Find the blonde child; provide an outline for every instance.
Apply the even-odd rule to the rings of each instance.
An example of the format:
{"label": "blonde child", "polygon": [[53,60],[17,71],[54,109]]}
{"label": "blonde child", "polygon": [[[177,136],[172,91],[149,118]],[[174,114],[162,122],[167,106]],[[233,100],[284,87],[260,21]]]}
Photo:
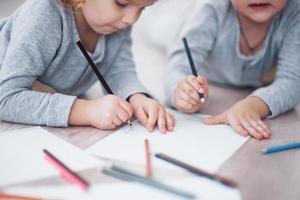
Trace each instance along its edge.
{"label": "blonde child", "polygon": [[[153,4],[156,0],[60,0],[27,0],[12,16],[0,21],[0,115],[3,120],[20,123],[39,125],[66,127],[70,125],[90,125],[100,129],[113,129],[130,119],[134,115],[151,132],[157,124],[160,132],[172,131],[174,124],[174,119],[158,101],[148,97],[147,92],[138,79],[132,57],[131,46],[130,28],[139,18],[144,8]],[[75,44],[80,40],[112,89],[117,96],[109,95],[93,100],[88,100],[79,98],[97,79],[87,62]],[[34,91],[32,89],[36,80],[55,89],[56,93],[50,93]]]}
{"label": "blonde child", "polygon": [[237,132],[244,136],[250,135],[258,139],[269,138],[271,131],[261,119],[268,117],[275,117],[295,107],[300,100],[300,2],[296,0],[212,0],[198,5],[185,24],[181,37],[187,37],[200,77],[192,76],[183,44],[180,37],[177,46],[172,49],[169,62],[168,79],[165,89],[168,98],[169,104],[184,112],[191,113],[199,111],[202,106],[198,93],[203,93],[207,101],[208,93],[208,80],[217,84],[236,86],[245,86],[258,88],[246,98],[238,102],[221,114],[204,120],[205,124],[229,124]]}

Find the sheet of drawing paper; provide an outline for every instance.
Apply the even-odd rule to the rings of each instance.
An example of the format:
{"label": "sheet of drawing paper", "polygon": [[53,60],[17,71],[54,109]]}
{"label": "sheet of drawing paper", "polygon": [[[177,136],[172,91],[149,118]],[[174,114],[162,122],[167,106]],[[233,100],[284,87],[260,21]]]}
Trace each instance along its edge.
{"label": "sheet of drawing paper", "polygon": [[77,172],[102,165],[103,163],[71,144],[70,144],[54,135],[39,127],[31,128],[1,133],[0,138],[0,187],[4,187],[10,185],[24,183],[54,176],[55,177],[59,176],[58,171],[44,159],[43,149],[46,149],[71,169]]}

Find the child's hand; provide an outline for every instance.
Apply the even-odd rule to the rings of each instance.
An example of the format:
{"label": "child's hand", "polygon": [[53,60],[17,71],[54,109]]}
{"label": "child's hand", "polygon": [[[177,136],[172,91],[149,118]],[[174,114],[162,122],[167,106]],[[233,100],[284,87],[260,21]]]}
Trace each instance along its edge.
{"label": "child's hand", "polygon": [[202,120],[207,124],[211,125],[218,124],[229,124],[235,131],[244,136],[249,135],[259,140],[264,138],[266,139],[270,138],[270,131],[266,124],[261,120],[262,117],[266,117],[269,113],[269,109],[267,105],[260,98],[256,97],[250,97],[238,102],[231,107],[223,113],[219,115]]}
{"label": "child's hand", "polygon": [[131,96],[129,101],[133,108],[134,112],[134,114],[141,123],[144,126],[151,132],[153,131],[156,124],[158,125],[159,130],[161,133],[165,133],[168,131],[173,131],[173,129],[175,124],[175,120],[173,116],[169,113],[166,110],[159,102],[153,99],[149,98],[142,94],[133,94],[135,95]]}
{"label": "child's hand", "polygon": [[198,93],[200,93],[204,94],[205,100],[207,100],[208,94],[208,86],[207,79],[199,76],[197,77],[191,75],[189,76],[188,76],[182,80],[180,82],[177,86],[175,93],[174,101],[175,103],[175,107],[179,110],[183,112],[192,113],[196,112],[202,107],[203,103],[202,103]]}
{"label": "child's hand", "polygon": [[109,95],[107,95],[99,99],[93,100],[90,101],[89,106],[89,117],[90,125],[100,129],[113,129],[128,121],[132,116],[133,114],[133,110],[130,104],[126,101],[117,96]]}

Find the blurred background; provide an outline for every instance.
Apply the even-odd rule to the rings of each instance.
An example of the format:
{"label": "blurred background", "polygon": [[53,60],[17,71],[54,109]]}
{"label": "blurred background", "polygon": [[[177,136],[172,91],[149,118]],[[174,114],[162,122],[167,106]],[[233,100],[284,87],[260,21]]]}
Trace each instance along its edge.
{"label": "blurred background", "polygon": [[[132,47],[139,77],[148,90],[157,98],[163,102],[165,98],[163,92],[163,80],[168,78],[165,71],[167,60],[166,55],[166,51],[178,33],[185,19],[192,8],[197,1],[204,1],[202,0],[159,0],[156,4],[146,9],[140,19],[134,27],[132,35],[133,37],[133,47]],[[12,14],[25,0],[0,0],[0,19]],[[99,84],[95,84],[85,95],[89,98],[94,98],[99,96]]]}

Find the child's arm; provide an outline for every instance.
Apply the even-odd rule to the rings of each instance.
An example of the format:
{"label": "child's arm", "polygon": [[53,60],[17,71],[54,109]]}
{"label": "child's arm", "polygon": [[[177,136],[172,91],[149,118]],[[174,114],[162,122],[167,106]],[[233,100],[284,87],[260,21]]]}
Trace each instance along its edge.
{"label": "child's arm", "polygon": [[203,121],[209,124],[214,124],[225,123],[229,124],[238,132],[243,135],[251,135],[257,139],[268,138],[270,137],[270,132],[265,123],[260,120],[268,116],[275,117],[295,107],[300,101],[300,66],[299,68],[300,59],[299,55],[300,49],[300,22],[296,23],[291,23],[290,27],[287,31],[281,47],[277,64],[278,70],[274,81],[271,85],[257,89],[255,92],[245,99],[237,103],[220,115],[205,120]]}
{"label": "child's arm", "polygon": [[[218,29],[218,19],[215,8],[212,7],[208,4],[204,4],[204,6],[202,2],[199,2],[197,7],[186,21],[183,28],[183,31],[177,39],[176,45],[172,47],[170,52],[169,59],[166,76],[167,76],[164,87],[165,93],[167,98],[167,102],[169,105],[181,110],[191,112],[199,110],[201,106],[199,104],[192,108],[188,108],[186,104],[186,106],[179,106],[178,99],[178,92],[183,85],[182,81],[189,79],[188,76],[192,74],[192,72],[190,68],[188,59],[182,40],[183,37],[186,37],[189,43],[191,52],[197,69],[200,76],[201,74],[199,71],[204,60],[208,55],[213,48],[215,41]],[[188,99],[193,100],[193,95],[190,95],[184,99],[187,100]],[[197,93],[196,87],[192,93]],[[192,104],[193,102],[189,102]]]}
{"label": "child's arm", "polygon": [[[286,31],[279,54],[277,64],[277,70],[274,82],[271,85],[257,89],[251,96],[255,96],[260,98],[267,104],[270,109],[270,117],[275,117],[285,112],[290,110],[296,106],[300,101],[300,58],[299,54],[300,50],[300,23],[296,20],[291,20],[296,23],[291,23],[289,28]],[[296,18],[294,19],[300,18],[300,12]]]}
{"label": "child's arm", "polygon": [[[9,37],[9,44],[6,50],[6,53],[2,61],[0,76],[0,115],[2,120],[20,123],[54,126],[68,126],[68,119],[71,107],[76,97],[60,94],[52,94],[33,91],[31,90],[35,82],[45,71],[55,56],[57,50],[61,44],[62,27],[60,14],[52,5],[47,6],[50,1],[37,2],[35,6],[31,6],[26,9],[21,9],[15,17]],[[25,5],[30,5],[29,2]]]}

